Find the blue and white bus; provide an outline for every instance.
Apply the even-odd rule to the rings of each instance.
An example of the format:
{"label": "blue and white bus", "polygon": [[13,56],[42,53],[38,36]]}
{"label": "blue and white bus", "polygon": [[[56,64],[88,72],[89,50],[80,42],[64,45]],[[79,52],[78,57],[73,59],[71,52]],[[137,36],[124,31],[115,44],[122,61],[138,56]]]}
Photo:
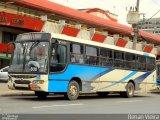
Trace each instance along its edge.
{"label": "blue and white bus", "polygon": [[41,98],[45,98],[51,93],[64,94],[66,98],[70,100],[74,100],[78,98],[79,94],[86,93],[96,93],[99,95],[107,95],[112,92],[118,93],[122,96],[130,98],[134,96],[134,92],[146,92],[151,90],[156,87],[156,72],[155,55],[115,46],[83,39],[81,39],[64,35],[52,33],[44,33],[36,32],[38,33],[33,33],[19,34],[16,40],[14,52],[12,58],[11,64],[9,70],[10,78],[8,83],[9,89],[27,89],[35,91],[35,95]]}

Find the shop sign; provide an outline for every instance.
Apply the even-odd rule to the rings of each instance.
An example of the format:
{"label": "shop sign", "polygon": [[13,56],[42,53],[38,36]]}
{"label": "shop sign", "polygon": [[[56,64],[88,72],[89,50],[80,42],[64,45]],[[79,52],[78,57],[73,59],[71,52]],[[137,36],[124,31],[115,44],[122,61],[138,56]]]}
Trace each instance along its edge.
{"label": "shop sign", "polygon": [[[24,23],[24,19],[16,18],[11,18],[10,24],[11,23],[21,25],[25,24]],[[0,21],[1,23],[5,23],[9,22],[6,16],[1,16]]]}
{"label": "shop sign", "polygon": [[44,21],[43,21],[39,19],[32,18],[28,16],[25,16],[14,14],[4,12],[0,12],[0,24],[3,25],[16,27],[20,28],[29,29],[27,30],[41,31],[42,28],[44,24]]}

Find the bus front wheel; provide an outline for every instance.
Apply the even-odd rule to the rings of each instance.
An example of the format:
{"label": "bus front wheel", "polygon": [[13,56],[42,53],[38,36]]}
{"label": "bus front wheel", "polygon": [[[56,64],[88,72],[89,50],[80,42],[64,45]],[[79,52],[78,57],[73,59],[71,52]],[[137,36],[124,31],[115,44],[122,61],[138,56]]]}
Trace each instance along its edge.
{"label": "bus front wheel", "polygon": [[75,81],[70,81],[70,84],[69,82],[67,93],[64,94],[66,99],[71,100],[76,100],[78,98],[79,94],[79,84]]}
{"label": "bus front wheel", "polygon": [[126,92],[122,92],[119,94],[123,97],[130,98],[134,96],[134,91],[135,87],[133,83],[131,82],[130,81],[127,85],[126,90]]}

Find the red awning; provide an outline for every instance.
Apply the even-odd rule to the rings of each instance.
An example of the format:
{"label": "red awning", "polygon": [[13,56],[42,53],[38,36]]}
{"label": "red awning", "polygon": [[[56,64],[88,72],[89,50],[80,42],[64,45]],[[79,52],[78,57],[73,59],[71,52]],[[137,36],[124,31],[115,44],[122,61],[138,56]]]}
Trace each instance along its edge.
{"label": "red awning", "polygon": [[[61,16],[63,16],[72,19],[88,24],[104,28],[105,29],[110,32],[131,36],[133,32],[133,28],[117,23],[107,20],[89,14],[84,12],[61,5],[45,0],[4,0],[7,1],[12,1],[16,2],[13,4],[17,4],[22,6],[47,12],[57,14]],[[141,31],[140,30],[139,35],[142,37],[147,41],[158,44],[160,44],[160,36],[155,35],[147,32]]]}

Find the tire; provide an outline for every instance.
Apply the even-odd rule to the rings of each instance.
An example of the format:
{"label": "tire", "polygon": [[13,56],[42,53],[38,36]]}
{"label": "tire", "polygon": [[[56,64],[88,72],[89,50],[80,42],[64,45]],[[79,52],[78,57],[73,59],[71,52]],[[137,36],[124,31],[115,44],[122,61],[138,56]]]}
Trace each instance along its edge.
{"label": "tire", "polygon": [[75,81],[70,81],[70,84],[69,82],[67,93],[64,94],[65,98],[68,100],[76,100],[79,96],[79,84]]}
{"label": "tire", "polygon": [[40,99],[46,99],[46,97],[50,94],[46,92],[35,91],[35,95]]}
{"label": "tire", "polygon": [[127,85],[127,89],[126,92],[121,92],[120,94],[121,96],[126,98],[130,98],[134,96],[134,92],[135,88],[134,84],[131,82],[130,81]]}
{"label": "tire", "polygon": [[97,92],[97,94],[101,97],[107,97],[109,93],[110,92]]}

